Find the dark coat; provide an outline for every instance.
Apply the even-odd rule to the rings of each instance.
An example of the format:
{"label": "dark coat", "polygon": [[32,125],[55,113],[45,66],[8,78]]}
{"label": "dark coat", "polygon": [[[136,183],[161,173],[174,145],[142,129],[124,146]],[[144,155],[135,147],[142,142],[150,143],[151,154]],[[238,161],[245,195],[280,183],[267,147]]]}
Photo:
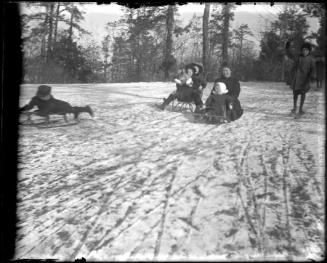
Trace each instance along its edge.
{"label": "dark coat", "polygon": [[[207,83],[203,77],[202,74],[197,74],[199,75],[194,75],[192,76],[193,86],[192,86],[195,91],[200,91],[204,89],[206,88]],[[201,86],[201,90],[200,89]]]}
{"label": "dark coat", "polygon": [[187,102],[193,102],[197,105],[202,105],[203,103],[201,99],[202,95],[202,90],[206,87],[207,83],[200,74],[196,75],[192,75],[192,81],[193,82],[192,87],[190,87],[186,85],[181,85],[177,84],[176,98],[180,101]]}
{"label": "dark coat", "polygon": [[303,56],[302,54],[297,56],[291,53],[289,49],[288,47],[286,50],[286,55],[295,62],[291,71],[291,80],[290,87],[295,91],[300,91],[305,93],[309,91],[310,87],[310,82],[311,82],[316,78],[315,73],[315,62],[313,58],[310,54],[307,56]]}
{"label": "dark coat", "polygon": [[212,114],[220,116],[226,116],[227,110],[232,103],[233,100],[231,96],[229,96],[226,94],[219,95],[217,94],[211,94],[208,98],[205,103],[206,107],[206,112],[209,112],[207,113]]}
{"label": "dark coat", "polygon": [[193,102],[193,95],[194,91],[192,87],[190,87],[187,85],[186,84],[182,85],[177,84],[176,98],[181,101],[186,102]]}
{"label": "dark coat", "polygon": [[243,110],[240,103],[238,99],[229,95],[225,94],[221,95],[213,94],[211,94],[208,98],[205,104],[206,104],[206,112],[210,114],[221,116],[226,116],[227,120],[232,121],[239,119],[243,114]]}
{"label": "dark coat", "polygon": [[68,103],[64,101],[56,99],[52,96],[51,96],[49,100],[43,100],[36,96],[34,96],[28,104],[21,108],[21,111],[26,111],[31,110],[35,105],[38,109],[40,114],[44,114],[44,115],[52,113],[61,113],[66,112],[64,113],[69,113],[73,112],[72,106]]}
{"label": "dark coat", "polygon": [[219,78],[214,81],[215,83],[219,82],[223,82],[225,84],[228,91],[227,95],[237,98],[239,97],[240,91],[240,84],[238,80],[232,77],[227,78],[223,77],[222,77],[220,78]]}
{"label": "dark coat", "polygon": [[243,114],[243,108],[242,110],[240,102],[237,97],[232,97],[232,108],[230,111],[228,108],[227,115],[229,120],[233,121],[239,119]]}

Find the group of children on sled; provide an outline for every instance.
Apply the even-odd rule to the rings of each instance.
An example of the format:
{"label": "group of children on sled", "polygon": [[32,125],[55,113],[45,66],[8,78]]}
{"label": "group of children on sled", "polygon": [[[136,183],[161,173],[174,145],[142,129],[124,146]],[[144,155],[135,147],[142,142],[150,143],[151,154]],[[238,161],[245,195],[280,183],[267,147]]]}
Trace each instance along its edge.
{"label": "group of children on sled", "polygon": [[[240,92],[240,85],[239,81],[231,76],[231,69],[225,64],[222,69],[222,76],[214,81],[214,85],[207,100],[203,103],[202,98],[203,92],[207,84],[203,76],[203,66],[197,63],[192,63],[185,66],[174,80],[176,84],[177,89],[167,97],[159,107],[162,111],[175,99],[185,102],[196,104],[195,113],[202,114],[207,114],[211,116],[225,116],[227,121],[234,121],[241,117],[244,112],[238,99]],[[305,95],[310,88],[310,83],[315,80],[315,71],[314,60],[311,56],[311,47],[310,43],[304,43],[301,47],[301,52],[299,56],[295,56],[290,50],[290,42],[286,43],[286,55],[294,61],[290,86],[293,91],[293,106],[292,113],[296,113],[298,96],[301,95],[299,115],[304,114],[303,107],[305,99]],[[67,102],[55,99],[51,93],[51,87],[46,85],[39,86],[36,94],[29,103],[20,109],[22,111],[30,111],[35,105],[39,108],[34,114],[48,118],[50,114],[63,114],[70,113],[74,114],[74,118],[77,119],[79,114],[83,112],[89,113],[93,118],[93,111],[90,106],[80,107],[73,107]]]}
{"label": "group of children on sled", "polygon": [[243,110],[238,99],[240,92],[240,85],[239,81],[231,76],[231,69],[225,64],[222,69],[222,76],[214,81],[214,85],[209,96],[205,102],[202,101],[203,90],[206,88],[207,84],[202,75],[203,71],[202,65],[195,63],[187,64],[182,70],[181,68],[180,73],[174,80],[176,83],[176,90],[167,97],[159,107],[159,108],[163,110],[173,101],[177,99],[179,101],[189,103],[194,103],[196,106],[195,113],[202,114],[209,116],[217,116],[224,117],[226,121],[233,121],[241,117]]}

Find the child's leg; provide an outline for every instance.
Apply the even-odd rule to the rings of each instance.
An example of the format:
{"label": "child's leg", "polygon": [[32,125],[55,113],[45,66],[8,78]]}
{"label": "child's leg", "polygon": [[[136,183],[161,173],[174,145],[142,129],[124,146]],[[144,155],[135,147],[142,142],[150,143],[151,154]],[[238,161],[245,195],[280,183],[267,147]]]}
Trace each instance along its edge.
{"label": "child's leg", "polygon": [[305,99],[306,94],[304,93],[302,93],[301,96],[300,106],[299,113],[301,114],[305,113],[303,111],[303,107]]}
{"label": "child's leg", "polygon": [[83,112],[89,113],[91,117],[92,115],[92,118],[94,114],[93,111],[90,106],[87,106],[83,107],[71,107],[73,108],[74,118],[77,119],[78,115]]}
{"label": "child's leg", "polygon": [[298,93],[297,94],[294,90],[293,95],[293,106],[292,113],[295,113],[297,108],[297,105]]}
{"label": "child's leg", "polygon": [[200,92],[194,91],[192,95],[194,102],[196,106],[195,113],[196,113],[200,112],[203,107],[203,103],[201,98],[200,96]]}
{"label": "child's leg", "polygon": [[163,109],[168,105],[174,100],[177,98],[177,94],[175,90],[174,92],[169,95],[167,99],[164,99],[164,101],[160,107],[162,108],[160,109]]}

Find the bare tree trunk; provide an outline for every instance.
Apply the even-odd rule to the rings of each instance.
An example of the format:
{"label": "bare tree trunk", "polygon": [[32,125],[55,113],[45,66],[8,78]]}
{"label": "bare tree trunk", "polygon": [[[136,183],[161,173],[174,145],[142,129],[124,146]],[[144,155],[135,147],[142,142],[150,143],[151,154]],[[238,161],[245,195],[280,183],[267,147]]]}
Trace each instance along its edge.
{"label": "bare tree trunk", "polygon": [[228,63],[228,52],[229,34],[230,15],[230,7],[228,3],[224,5],[223,10],[223,16],[224,14],[223,23],[223,33],[222,50],[222,57],[224,62]]}
{"label": "bare tree trunk", "polygon": [[57,40],[57,32],[59,20],[60,3],[58,2],[56,10],[56,14],[55,25],[54,32],[54,36],[53,40],[55,44]]}
{"label": "bare tree trunk", "polygon": [[240,49],[239,53],[240,51],[239,56],[239,64],[242,65],[242,52],[243,40],[243,36],[241,36],[240,43]]}
{"label": "bare tree trunk", "polygon": [[52,43],[53,25],[53,19],[54,3],[51,3],[50,6],[48,16],[48,35],[47,52],[46,60],[48,63],[51,57],[52,47]]}
{"label": "bare tree trunk", "polygon": [[73,27],[73,24],[74,14],[72,9],[71,14],[69,28],[69,38],[71,41],[72,42]]}
{"label": "bare tree trunk", "polygon": [[204,74],[207,74],[209,69],[209,21],[210,7],[210,3],[205,3],[205,7],[203,17],[203,48],[202,61],[204,68]]}
{"label": "bare tree trunk", "polygon": [[174,22],[174,7],[173,5],[169,5],[167,10],[166,23],[167,32],[166,43],[165,57],[166,65],[167,65],[164,69],[164,76],[165,80],[168,80],[169,78],[169,62],[170,58],[172,55],[173,34]]}

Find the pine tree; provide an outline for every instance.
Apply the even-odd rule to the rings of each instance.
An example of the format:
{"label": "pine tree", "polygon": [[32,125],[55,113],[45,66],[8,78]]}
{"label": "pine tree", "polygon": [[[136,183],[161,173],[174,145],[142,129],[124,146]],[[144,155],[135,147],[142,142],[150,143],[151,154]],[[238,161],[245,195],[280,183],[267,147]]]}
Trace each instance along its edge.
{"label": "pine tree", "polygon": [[235,30],[234,31],[234,39],[236,39],[238,43],[237,42],[239,49],[239,57],[238,64],[242,65],[242,56],[243,44],[247,37],[249,36],[253,36],[253,34],[251,30],[250,29],[247,24],[242,24]]}

